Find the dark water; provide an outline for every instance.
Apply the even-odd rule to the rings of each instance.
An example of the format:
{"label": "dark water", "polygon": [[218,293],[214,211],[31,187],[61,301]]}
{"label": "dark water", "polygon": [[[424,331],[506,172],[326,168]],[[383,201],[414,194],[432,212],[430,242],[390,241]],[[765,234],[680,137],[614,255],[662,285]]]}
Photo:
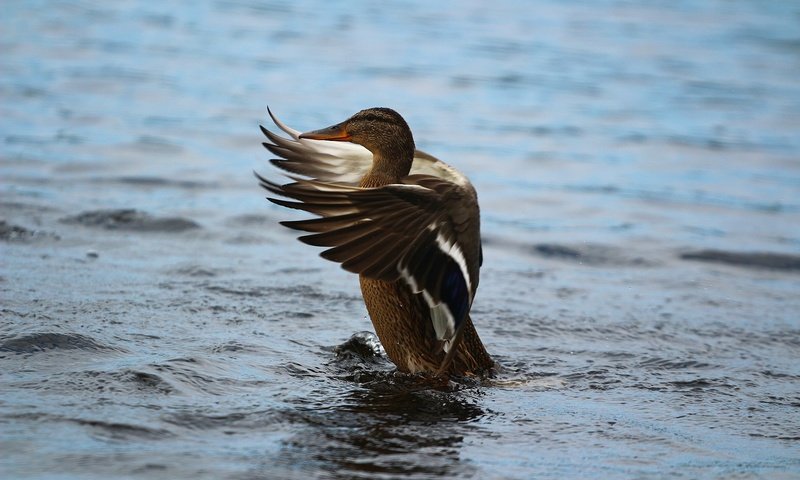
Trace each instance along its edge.
{"label": "dark water", "polygon": [[[15,2],[4,4],[0,25],[0,473],[3,478],[753,478],[800,478],[800,8],[796,2],[741,1],[692,2],[473,2],[333,3],[183,2]],[[351,336],[370,328],[355,280],[276,225],[293,214],[265,202],[250,171],[270,172],[258,129],[267,105],[292,126],[305,130],[329,125],[366,106],[391,105],[407,117],[419,146],[470,174],[481,196],[486,257],[473,317],[484,341],[505,369],[494,380],[433,385],[394,373],[369,335]]]}

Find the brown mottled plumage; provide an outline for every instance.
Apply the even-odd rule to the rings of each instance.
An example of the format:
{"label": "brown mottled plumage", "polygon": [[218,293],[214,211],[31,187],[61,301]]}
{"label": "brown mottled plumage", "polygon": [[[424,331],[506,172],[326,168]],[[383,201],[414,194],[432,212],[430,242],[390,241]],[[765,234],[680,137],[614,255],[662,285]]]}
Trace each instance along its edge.
{"label": "brown mottled plumage", "polygon": [[[442,364],[444,356],[430,320],[425,314],[427,306],[420,296],[412,294],[407,286],[402,281],[392,282],[374,280],[359,276],[362,294],[375,330],[387,354],[399,370],[406,372],[436,372]],[[488,372],[494,365],[475,329],[469,316],[467,316],[461,341],[458,345],[457,352],[450,365],[449,372],[464,375],[476,375]]]}
{"label": "brown mottled plumage", "polygon": [[[292,177],[294,182],[282,186],[258,176],[263,188],[292,200],[270,198],[274,203],[307,211],[321,217],[308,220],[281,222],[286,226],[312,233],[299,238],[307,244],[330,247],[322,253],[323,257],[340,263],[347,270],[358,274],[365,303],[376,332],[389,357],[401,371],[467,375],[487,374],[494,365],[477,334],[468,312],[477,287],[481,255],[478,203],[474,189],[465,177],[448,165],[416,149],[410,129],[400,115],[390,109],[374,108],[361,111],[346,121],[328,128],[302,134],[273,119],[292,139],[283,138],[261,127],[271,142],[263,145],[281,158],[272,162],[285,170],[311,178]],[[367,152],[351,144],[364,146]]]}

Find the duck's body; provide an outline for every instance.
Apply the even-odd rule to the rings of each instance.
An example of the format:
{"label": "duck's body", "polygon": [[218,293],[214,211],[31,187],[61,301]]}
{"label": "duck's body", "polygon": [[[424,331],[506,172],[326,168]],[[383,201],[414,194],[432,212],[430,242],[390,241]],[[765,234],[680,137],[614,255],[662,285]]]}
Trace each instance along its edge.
{"label": "duck's body", "polygon": [[[430,318],[426,313],[428,307],[420,295],[415,295],[402,281],[387,282],[359,276],[362,294],[375,330],[387,354],[400,371],[413,373],[438,371],[443,362],[444,354]],[[481,341],[469,316],[466,316],[462,339],[448,371],[461,375],[477,375],[488,372],[492,368],[493,363]]]}
{"label": "duck's body", "polygon": [[[274,203],[315,213],[322,218],[281,223],[292,228],[313,233],[299,238],[309,244],[330,247],[321,256],[341,263],[344,269],[359,274],[363,298],[376,332],[389,357],[402,372],[469,375],[484,374],[494,367],[468,315],[478,283],[478,271],[482,260],[477,195],[466,177],[437,159],[415,149],[410,129],[400,115],[389,109],[368,109],[333,127],[302,134],[273,119],[292,139],[280,137],[262,128],[271,142],[263,145],[284,159],[272,161],[283,169],[312,179],[295,178],[294,184],[278,185],[259,176],[262,186],[274,193],[297,200],[291,201],[270,198]],[[352,144],[364,145],[367,151]]]}

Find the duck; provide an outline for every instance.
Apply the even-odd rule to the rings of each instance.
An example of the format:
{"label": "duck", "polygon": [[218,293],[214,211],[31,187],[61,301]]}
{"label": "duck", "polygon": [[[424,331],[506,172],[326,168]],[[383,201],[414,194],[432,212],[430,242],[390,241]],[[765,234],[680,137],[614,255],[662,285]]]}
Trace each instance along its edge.
{"label": "duck", "polygon": [[320,255],[357,275],[367,312],[386,354],[400,372],[441,377],[490,375],[496,366],[475,329],[470,313],[479,282],[479,271],[483,261],[480,231],[480,213],[476,190],[464,174],[437,158],[416,148],[411,129],[403,117],[391,108],[378,107],[361,110],[344,121],[328,127],[303,133],[284,124],[268,109],[269,117],[288,138],[260,126],[267,140],[262,145],[276,157],[269,161],[282,170],[291,182],[282,184],[255,173],[260,185],[272,195],[266,198],[277,205],[310,213],[314,218],[279,222],[284,226],[305,233],[298,240],[313,246],[326,248]]}

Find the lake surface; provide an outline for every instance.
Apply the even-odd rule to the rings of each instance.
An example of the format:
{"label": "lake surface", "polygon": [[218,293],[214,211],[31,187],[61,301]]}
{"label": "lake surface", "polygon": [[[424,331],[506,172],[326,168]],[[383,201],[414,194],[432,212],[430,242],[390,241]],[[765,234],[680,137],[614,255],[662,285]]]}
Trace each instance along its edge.
{"label": "lake surface", "polygon": [[[800,29],[798,2],[725,1],[629,2],[552,2],[536,2],[347,2],[10,2],[0,20],[0,475],[4,478],[232,478],[800,478]],[[355,277],[323,259],[276,222],[303,216],[265,202],[251,171],[279,178],[260,142],[267,106],[292,127],[308,131],[335,123],[368,106],[390,106],[405,115],[420,147],[469,174],[480,195],[485,261],[472,319],[502,370],[493,378],[438,386],[395,372],[374,341]]]}

